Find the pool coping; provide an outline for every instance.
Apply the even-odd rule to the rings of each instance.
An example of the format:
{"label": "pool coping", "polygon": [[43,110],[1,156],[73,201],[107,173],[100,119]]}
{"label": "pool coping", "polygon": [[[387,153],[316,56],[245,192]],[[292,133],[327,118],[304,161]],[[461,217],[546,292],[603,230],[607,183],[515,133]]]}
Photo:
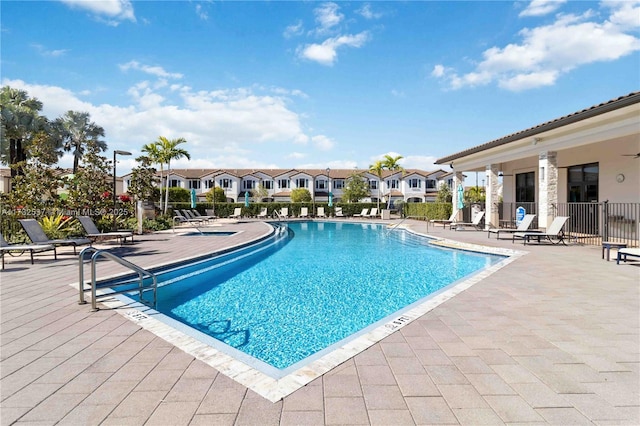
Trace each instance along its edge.
{"label": "pool coping", "polygon": [[[143,305],[126,303],[118,299],[99,301],[104,305],[148,331],[212,367],[224,375],[246,387],[272,402],[276,402],[280,400],[409,324],[438,306],[474,285],[527,253],[523,251],[465,243],[449,239],[436,237],[414,231],[409,227],[402,226],[396,227],[432,239],[432,244],[453,249],[505,256],[503,260],[469,277],[453,283],[446,287],[409,305],[406,310],[371,330],[349,340],[339,347],[280,378],[274,378],[243,362],[177,329],[147,313],[151,309]],[[203,255],[154,266],[161,267],[220,253],[215,251]],[[222,251],[229,251],[268,237],[268,233],[247,243],[228,248]],[[77,288],[77,282],[71,285]]]}

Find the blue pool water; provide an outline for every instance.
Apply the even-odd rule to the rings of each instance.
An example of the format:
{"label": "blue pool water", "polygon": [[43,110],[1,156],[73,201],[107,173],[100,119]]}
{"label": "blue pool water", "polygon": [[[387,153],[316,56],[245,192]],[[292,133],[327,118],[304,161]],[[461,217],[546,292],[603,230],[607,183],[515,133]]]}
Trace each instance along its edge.
{"label": "blue pool water", "polygon": [[430,245],[429,239],[399,230],[389,231],[381,225],[326,222],[289,223],[290,237],[263,250],[257,255],[248,256],[202,273],[190,273],[189,279],[175,279],[174,283],[159,288],[157,310],[278,369],[284,369],[348,337],[417,301],[471,274],[501,261],[504,257],[435,247]]}

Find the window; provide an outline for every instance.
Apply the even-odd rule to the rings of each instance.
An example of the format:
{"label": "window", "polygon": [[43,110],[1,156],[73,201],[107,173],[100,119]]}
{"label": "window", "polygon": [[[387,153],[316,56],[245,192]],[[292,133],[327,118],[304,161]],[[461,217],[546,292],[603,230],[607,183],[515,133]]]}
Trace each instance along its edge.
{"label": "window", "polygon": [[213,188],[215,184],[213,180],[209,179],[205,181],[205,189],[209,189]]}
{"label": "window", "polygon": [[278,185],[280,189],[286,189],[290,188],[290,180],[288,179],[281,179],[278,181]]}
{"label": "window", "polygon": [[255,181],[253,180],[244,180],[243,183],[243,189],[248,190],[254,189],[255,185]]}
{"label": "window", "polygon": [[180,187],[180,181],[177,179],[171,179],[170,182],[169,186],[172,187]]}
{"label": "window", "polygon": [[388,189],[397,189],[398,187],[398,180],[393,179],[391,180],[386,181],[386,185]]}
{"label": "window", "polygon": [[515,178],[516,202],[535,202],[535,192],[536,188],[535,181],[535,172],[529,172],[523,173],[516,174]]}
{"label": "window", "polygon": [[304,178],[300,178],[296,179],[296,187],[299,188],[307,188],[308,186],[308,179]]}
{"label": "window", "polygon": [[344,187],[344,179],[334,179],[333,182],[333,188],[334,190],[341,189]]}
{"label": "window", "polygon": [[421,180],[416,178],[412,178],[414,179],[409,179],[409,188],[416,189],[422,188],[421,187]]}
{"label": "window", "polygon": [[426,182],[426,188],[429,189],[435,189],[436,187],[436,180],[431,179],[427,179]]}
{"label": "window", "polygon": [[574,166],[568,168],[568,202],[590,202],[598,200],[598,194],[599,190],[598,186],[599,174],[599,163],[592,163],[590,164]]}
{"label": "window", "polygon": [[264,182],[263,180],[263,187],[268,190],[272,190],[273,188],[273,181],[269,180],[265,180]]}
{"label": "window", "polygon": [[201,181],[199,180],[189,180],[188,183],[188,189],[200,189],[201,187]]}
{"label": "window", "polygon": [[328,180],[316,180],[315,186],[316,184],[316,190],[324,190],[328,189],[329,185],[328,184]]}
{"label": "window", "polygon": [[224,178],[226,179],[220,179],[219,184],[220,182],[220,187],[225,188],[223,189],[228,189],[232,187],[232,183],[230,179]]}
{"label": "window", "polygon": [[378,187],[378,181],[376,180],[370,180],[369,183],[369,188],[373,190],[376,190]]}

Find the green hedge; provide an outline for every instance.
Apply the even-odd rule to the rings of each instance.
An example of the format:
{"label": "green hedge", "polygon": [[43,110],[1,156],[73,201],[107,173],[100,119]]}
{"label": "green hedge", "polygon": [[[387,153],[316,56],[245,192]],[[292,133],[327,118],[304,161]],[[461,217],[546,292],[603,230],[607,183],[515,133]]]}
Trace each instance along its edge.
{"label": "green hedge", "polygon": [[432,219],[448,219],[452,212],[452,203],[428,203],[404,203],[404,209],[405,215],[425,220]]}

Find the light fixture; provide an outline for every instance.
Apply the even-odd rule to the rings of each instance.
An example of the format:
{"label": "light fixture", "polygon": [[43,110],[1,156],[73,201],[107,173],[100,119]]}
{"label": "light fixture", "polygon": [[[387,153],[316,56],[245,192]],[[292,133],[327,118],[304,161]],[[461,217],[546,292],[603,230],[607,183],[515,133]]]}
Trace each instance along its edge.
{"label": "light fixture", "polygon": [[127,151],[118,150],[114,150],[113,157],[113,213],[112,211],[113,217],[113,221],[112,230],[116,232],[117,203],[116,188],[116,155],[120,155],[127,156],[132,155],[132,153]]}

